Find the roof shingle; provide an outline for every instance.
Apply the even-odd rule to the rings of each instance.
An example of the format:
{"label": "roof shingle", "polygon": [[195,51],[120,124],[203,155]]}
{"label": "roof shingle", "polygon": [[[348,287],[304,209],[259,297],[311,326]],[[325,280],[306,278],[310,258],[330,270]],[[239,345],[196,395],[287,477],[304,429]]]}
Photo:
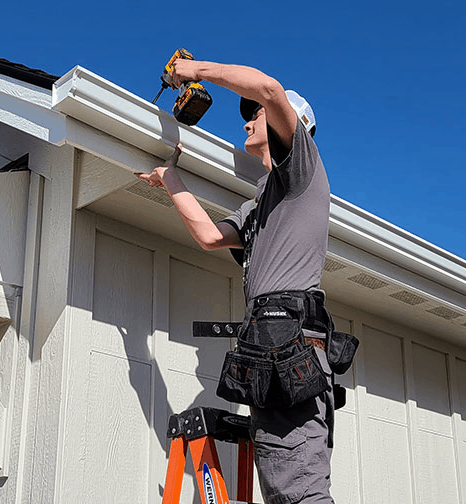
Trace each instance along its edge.
{"label": "roof shingle", "polygon": [[11,62],[0,57],[0,74],[1,74],[44,88],[51,90],[54,83],[59,77],[47,73],[41,70],[29,68],[21,64]]}

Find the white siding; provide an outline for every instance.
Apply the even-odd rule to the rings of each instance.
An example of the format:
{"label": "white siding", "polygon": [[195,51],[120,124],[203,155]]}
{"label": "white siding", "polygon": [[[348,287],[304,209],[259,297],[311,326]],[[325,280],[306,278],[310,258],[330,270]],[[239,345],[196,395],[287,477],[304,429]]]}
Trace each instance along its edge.
{"label": "white siding", "polygon": [[[28,206],[29,179],[30,175],[28,171],[21,172],[0,173],[0,281],[21,286],[23,285],[24,257]],[[4,164],[3,160],[0,156],[0,166]]]}
{"label": "white siding", "polygon": [[[345,502],[349,504],[359,503],[360,487],[360,469],[357,462],[359,458],[359,442],[358,415],[356,392],[355,369],[354,367],[343,375],[336,377],[336,382],[346,387],[346,403],[345,407],[335,412],[335,422],[334,447],[332,461],[332,487],[331,492],[337,502]],[[352,330],[350,321],[340,317],[334,316],[334,321],[337,329],[351,334]]]}
{"label": "white siding", "polygon": [[432,504],[440,502],[459,504],[464,502],[466,455],[466,364],[464,349],[449,347],[441,342],[393,323],[335,304],[332,312],[345,314],[345,318],[335,317],[337,329],[352,330],[361,340],[356,362],[352,369],[336,380],[348,387],[347,405],[336,413],[335,445],[332,462],[332,493],[336,502],[374,504],[398,502]]}
{"label": "white siding", "polygon": [[457,441],[459,456],[459,470],[461,487],[463,500],[465,499],[466,491],[466,360],[456,359],[458,393],[459,397],[458,406],[458,411],[456,411],[457,422]]}
{"label": "white siding", "polygon": [[415,393],[417,405],[417,413],[418,427],[416,451],[416,457],[420,496],[421,501],[434,504],[439,502],[451,504],[458,502],[458,486],[452,425],[452,416],[448,378],[447,359],[444,353],[414,343],[413,348],[414,363]]}
{"label": "white siding", "polygon": [[[97,218],[84,210],[77,215],[73,310],[70,332],[70,362],[68,372],[68,406],[65,419],[62,453],[63,465],[60,502],[125,504],[129,502],[147,503],[160,501],[160,489],[164,484],[168,443],[166,429],[169,415],[196,406],[211,406],[230,410],[230,405],[215,396],[216,385],[224,354],[231,342],[227,339],[192,339],[192,320],[234,320],[239,297],[238,281],[241,271],[237,268],[149,234],[105,219]],[[235,483],[231,466],[235,459],[235,451],[232,446],[220,444],[219,451],[225,476],[230,489]],[[191,465],[188,462],[181,502],[199,502]]]}
{"label": "white siding", "polygon": [[[239,320],[243,312],[239,269],[201,252],[189,249],[129,226],[82,211],[78,213],[73,292],[67,413],[64,422],[60,503],[93,502],[125,503],[132,499],[142,503],[161,502],[169,445],[165,431],[169,416],[194,406],[209,406],[238,410],[215,396],[215,391],[224,353],[230,344],[228,340],[193,339],[191,335],[192,320]],[[336,413],[335,445],[332,463],[332,493],[337,503],[360,504],[440,502],[460,504],[460,481],[466,453],[466,395],[465,390],[466,358],[464,353],[450,353],[438,342],[406,328],[329,301],[338,330],[356,333],[361,342],[355,366],[336,380],[347,388],[347,405]],[[233,446],[219,443],[219,451],[228,487],[234,499],[236,454]],[[182,504],[200,503],[191,462],[188,458],[181,499]],[[261,502],[256,479],[254,502]],[[456,392],[458,407],[452,408],[453,387]],[[453,356],[456,372],[451,372],[448,363]]]}
{"label": "white siding", "polygon": [[366,454],[364,460],[364,494],[369,502],[385,503],[402,502],[407,504],[411,502],[409,446],[404,375],[404,365],[402,357],[402,342],[400,338],[364,326],[364,354],[366,398],[365,410],[367,415],[365,419]]}

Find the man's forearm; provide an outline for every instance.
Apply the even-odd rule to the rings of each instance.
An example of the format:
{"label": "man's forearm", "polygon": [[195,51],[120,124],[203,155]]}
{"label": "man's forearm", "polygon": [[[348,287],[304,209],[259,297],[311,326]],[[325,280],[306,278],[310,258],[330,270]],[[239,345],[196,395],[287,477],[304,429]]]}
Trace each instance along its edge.
{"label": "man's forearm", "polygon": [[199,203],[187,189],[177,173],[172,169],[168,169],[164,175],[163,182],[164,186],[169,194],[180,217],[191,235],[204,250],[209,250],[216,249],[222,241],[223,235]]}
{"label": "man's forearm", "polygon": [[[283,91],[281,84],[276,80],[257,69],[250,67],[241,65],[225,64],[213,62],[196,60],[188,62],[195,67],[195,71],[198,80],[205,80],[228,89],[244,97],[258,102],[265,106],[269,102],[273,101],[278,91]],[[183,65],[185,62],[181,60],[175,64]]]}
{"label": "man's forearm", "polygon": [[232,91],[242,97],[256,102],[263,106],[267,117],[267,122],[279,137],[286,148],[291,149],[292,140],[296,127],[297,116],[287,99],[283,86],[275,79],[254,68],[240,65],[224,64],[206,61],[186,60],[178,58],[173,64],[172,81],[173,87],[179,87],[182,82],[195,81],[208,81]]}

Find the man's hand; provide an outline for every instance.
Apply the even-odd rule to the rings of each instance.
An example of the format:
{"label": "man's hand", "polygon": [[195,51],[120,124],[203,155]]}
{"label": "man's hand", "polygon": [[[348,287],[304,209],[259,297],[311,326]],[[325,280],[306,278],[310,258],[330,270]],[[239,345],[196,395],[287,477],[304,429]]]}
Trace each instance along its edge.
{"label": "man's hand", "polygon": [[179,88],[182,82],[190,82],[192,81],[197,82],[202,79],[200,79],[198,71],[199,66],[197,61],[179,58],[174,61],[172,70],[170,74],[171,76],[171,80],[172,88]]}
{"label": "man's hand", "polygon": [[195,198],[187,189],[177,172],[176,167],[182,148],[181,144],[178,144],[173,154],[166,161],[165,166],[156,167],[151,174],[137,173],[133,173],[136,177],[147,182],[152,187],[162,186],[166,189],[174,204],[183,222],[193,238],[195,239],[204,250],[212,250],[229,247],[242,248],[242,244],[238,234],[233,227],[226,223],[219,223],[217,227]]}
{"label": "man's hand", "polygon": [[165,165],[154,168],[151,174],[147,174],[139,172],[133,174],[138,178],[147,182],[152,187],[157,187],[164,186],[164,177],[167,170],[175,170],[176,166],[182,150],[182,145],[178,144],[175,149],[172,155],[166,161]]}

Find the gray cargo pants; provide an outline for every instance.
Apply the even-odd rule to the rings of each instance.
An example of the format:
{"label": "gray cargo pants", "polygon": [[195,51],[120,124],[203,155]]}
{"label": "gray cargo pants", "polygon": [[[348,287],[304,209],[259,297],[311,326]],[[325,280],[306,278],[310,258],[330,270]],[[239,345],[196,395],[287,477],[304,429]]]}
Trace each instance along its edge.
{"label": "gray cargo pants", "polygon": [[[333,389],[307,401],[298,404],[290,408],[276,409],[262,409],[251,407],[251,434],[253,441],[255,462],[258,472],[262,494],[266,504],[335,504],[329,493],[330,483],[330,461],[333,442],[334,408]],[[323,351],[316,349],[324,369],[330,371]]]}

